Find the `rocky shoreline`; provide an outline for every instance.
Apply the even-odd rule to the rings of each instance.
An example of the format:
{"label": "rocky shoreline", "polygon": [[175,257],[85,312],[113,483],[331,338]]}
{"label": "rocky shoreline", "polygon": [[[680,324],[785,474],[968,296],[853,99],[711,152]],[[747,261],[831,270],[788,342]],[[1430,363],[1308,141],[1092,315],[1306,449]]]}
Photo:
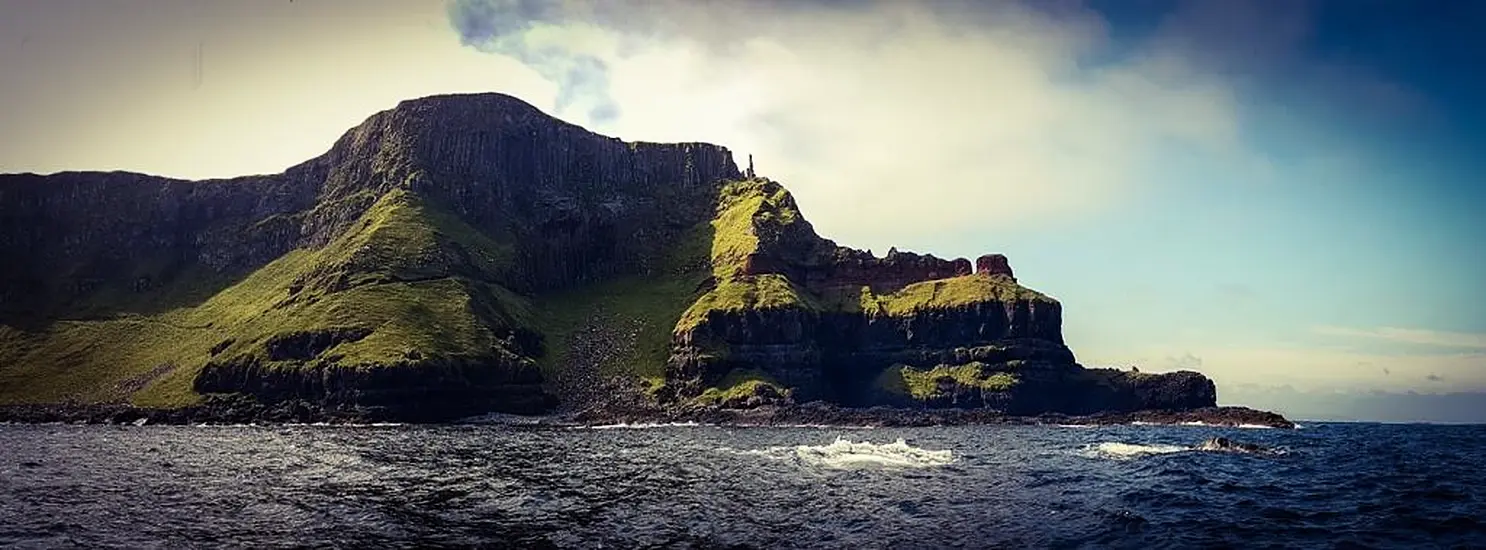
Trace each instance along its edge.
{"label": "rocky shoreline", "polygon": [[[533,425],[578,426],[655,423],[695,423],[719,425],[774,426],[818,425],[904,427],[959,425],[1032,425],[1043,424],[1096,426],[1138,424],[1266,427],[1292,430],[1296,425],[1279,414],[1242,407],[1213,407],[1185,410],[1155,410],[1073,416],[1058,414],[1012,416],[988,409],[921,409],[885,407],[851,408],[816,402],[799,405],[765,406],[748,409],[700,408],[685,409],[609,410],[597,408],[569,414],[521,417]],[[202,404],[174,409],[142,408],[124,404],[36,404],[0,406],[0,423],[145,424],[187,425],[196,424],[364,424],[390,422],[425,424],[457,424],[469,419],[408,418],[382,409],[363,407],[326,408],[309,402],[289,401],[265,404],[240,396],[214,396]]]}
{"label": "rocky shoreline", "polygon": [[819,425],[897,427],[913,427],[959,425],[1032,425],[1043,424],[1096,426],[1138,424],[1228,426],[1261,426],[1271,428],[1294,429],[1296,424],[1276,413],[1241,407],[1212,407],[1184,410],[1152,410],[1084,415],[1047,414],[1022,416],[1005,414],[991,409],[928,409],[885,407],[852,408],[816,402],[800,405],[766,406],[749,409],[710,408],[678,411],[653,411],[649,413],[616,413],[605,411],[592,411],[572,415],[571,422],[584,425],[602,425],[665,422],[689,422],[723,425],[776,426]]}

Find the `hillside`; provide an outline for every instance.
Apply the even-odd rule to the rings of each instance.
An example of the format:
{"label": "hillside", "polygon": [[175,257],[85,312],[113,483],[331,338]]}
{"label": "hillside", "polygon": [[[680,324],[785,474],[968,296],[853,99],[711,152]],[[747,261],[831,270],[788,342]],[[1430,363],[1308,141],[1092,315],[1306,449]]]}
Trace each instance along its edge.
{"label": "hillside", "polygon": [[0,404],[115,403],[177,411],[217,399],[413,420],[443,420],[489,411],[525,413],[623,406],[678,410],[774,406],[820,400],[844,405],[990,409],[1012,414],[1121,412],[1213,406],[1213,383],[1196,372],[1155,375],[1081,368],[1061,338],[1061,304],[1018,283],[1005,256],[990,254],[971,262],[893,251],[881,258],[819,237],[780,183],[740,172],[727,149],[709,144],[625,143],[560,121],[509,95],[476,93],[405,101],[348,131],[326,153],[278,174],[209,181],[185,181],[121,172],[0,175]]}

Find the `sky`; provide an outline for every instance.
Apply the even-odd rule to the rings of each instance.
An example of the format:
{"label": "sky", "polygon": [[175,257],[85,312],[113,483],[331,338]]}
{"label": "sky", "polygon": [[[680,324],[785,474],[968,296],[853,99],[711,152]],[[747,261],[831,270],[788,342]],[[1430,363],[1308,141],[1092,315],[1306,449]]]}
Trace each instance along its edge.
{"label": "sky", "polygon": [[1022,283],[1063,301],[1067,341],[1084,365],[1200,370],[1218,382],[1220,403],[1262,406],[1316,417],[1486,422],[1486,245],[1486,158],[1485,46],[1471,36],[1486,20],[1486,3],[1443,0],[1027,0],[600,1],[233,0],[0,0],[0,172],[123,169],[189,179],[275,172],[324,152],[342,132],[400,100],[441,93],[499,91],[519,97],[560,118],[627,140],[712,142],[730,147],[741,165],[753,154],[759,174],[785,183],[822,236],[883,255],[890,246],[951,258],[1005,252]]}

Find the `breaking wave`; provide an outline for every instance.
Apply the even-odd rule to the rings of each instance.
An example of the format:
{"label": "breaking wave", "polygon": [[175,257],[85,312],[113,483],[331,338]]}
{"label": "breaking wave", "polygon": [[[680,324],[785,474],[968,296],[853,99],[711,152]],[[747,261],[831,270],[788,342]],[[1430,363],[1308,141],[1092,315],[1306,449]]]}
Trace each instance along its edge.
{"label": "breaking wave", "polygon": [[667,422],[663,423],[621,423],[604,425],[584,426],[577,427],[576,429],[608,430],[615,429],[649,429],[664,428],[687,427],[699,427],[705,425],[695,422]]}
{"label": "breaking wave", "polygon": [[1288,454],[1288,450],[1284,448],[1261,447],[1253,449],[1247,449],[1238,447],[1226,448],[1210,441],[1206,441],[1194,446],[1158,444],[1142,444],[1118,442],[1103,442],[1083,447],[1080,453],[1086,457],[1119,460],[1128,460],[1146,456],[1161,455],[1188,452],[1207,452],[1278,456]]}
{"label": "breaking wave", "polygon": [[925,468],[943,466],[954,463],[953,450],[930,450],[912,446],[900,438],[892,443],[880,444],[865,441],[857,442],[839,436],[833,443],[822,445],[801,445],[790,447],[770,447],[766,449],[739,451],[723,447],[719,451],[785,460],[793,460],[802,465],[840,470]]}
{"label": "breaking wave", "polygon": [[1083,454],[1094,458],[1104,458],[1120,460],[1127,460],[1143,456],[1176,453],[1196,450],[1196,448],[1176,445],[1151,445],[1116,442],[1102,442],[1097,444],[1084,447]]}

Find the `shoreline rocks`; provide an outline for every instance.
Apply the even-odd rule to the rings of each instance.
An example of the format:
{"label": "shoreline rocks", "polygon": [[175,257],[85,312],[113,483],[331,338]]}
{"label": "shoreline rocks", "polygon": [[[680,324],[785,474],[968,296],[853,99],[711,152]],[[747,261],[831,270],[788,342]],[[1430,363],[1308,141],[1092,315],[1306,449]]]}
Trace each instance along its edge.
{"label": "shoreline rocks", "polygon": [[[1015,416],[988,409],[920,409],[887,407],[853,408],[814,402],[800,405],[766,406],[749,409],[704,408],[685,410],[611,410],[593,409],[565,415],[519,416],[536,425],[565,426],[694,422],[704,424],[746,426],[792,426],[807,425],[840,426],[912,427],[967,425],[1080,425],[1099,426],[1141,424],[1164,425],[1200,425],[1218,427],[1262,427],[1294,429],[1296,424],[1276,413],[1240,407],[1213,407],[1176,411],[1151,410],[1116,414]],[[150,409],[121,404],[46,404],[0,405],[0,423],[34,424],[57,423],[118,425],[263,424],[364,424],[393,422],[413,424],[446,425],[463,423],[463,418],[424,418],[403,416],[386,409],[366,407],[327,408],[311,402],[297,400],[263,404],[241,395],[211,397],[203,404],[175,409]]]}

